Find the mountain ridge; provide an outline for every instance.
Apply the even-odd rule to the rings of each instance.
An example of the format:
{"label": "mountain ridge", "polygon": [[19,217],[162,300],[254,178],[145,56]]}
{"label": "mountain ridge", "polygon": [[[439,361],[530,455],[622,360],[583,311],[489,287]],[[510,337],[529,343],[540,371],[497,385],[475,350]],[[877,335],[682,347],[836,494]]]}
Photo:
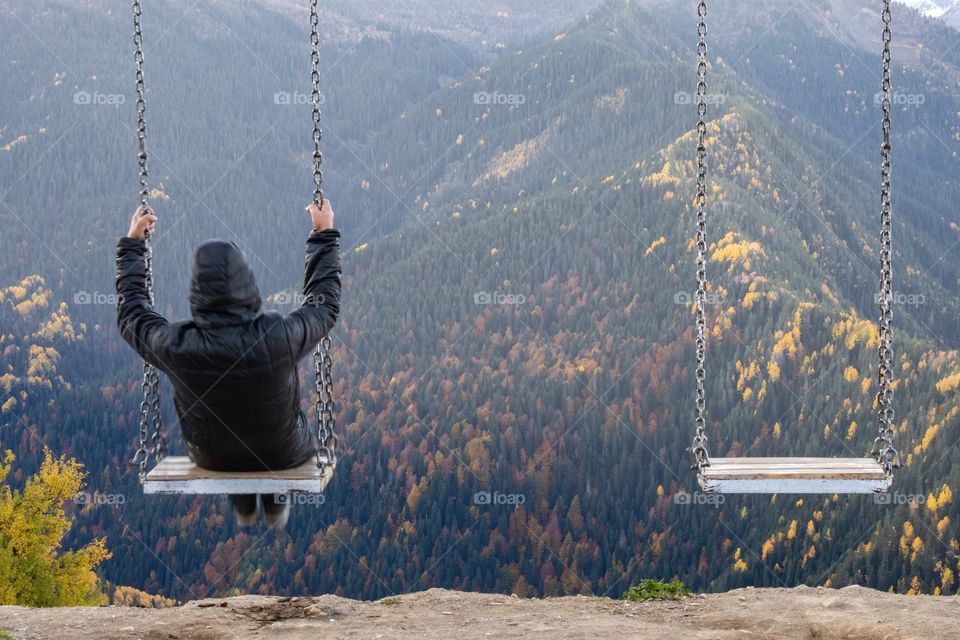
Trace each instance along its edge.
{"label": "mountain ridge", "polygon": [[900,3],[915,9],[922,14],[926,16],[943,20],[947,24],[955,28],[960,28],[960,3],[955,0],[898,0]]}

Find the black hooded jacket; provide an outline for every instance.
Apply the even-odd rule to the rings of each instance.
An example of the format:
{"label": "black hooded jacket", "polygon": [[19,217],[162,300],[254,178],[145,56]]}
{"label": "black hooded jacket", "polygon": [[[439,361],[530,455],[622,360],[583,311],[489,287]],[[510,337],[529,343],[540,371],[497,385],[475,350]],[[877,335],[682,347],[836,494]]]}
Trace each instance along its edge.
{"label": "black hooded jacket", "polygon": [[217,240],[204,243],[197,249],[190,290],[191,321],[170,323],[153,309],[148,300],[145,279],[145,242],[125,237],[118,241],[117,260],[118,325],[123,338],[146,360],[168,375],[173,385],[175,407],[190,456],[199,466],[215,470],[245,471],[293,468],[313,456],[316,444],[300,411],[297,365],[333,327],[339,314],[341,282],[338,230],[313,231],[307,241],[303,305],[288,316],[261,310],[261,298],[253,273],[240,250],[233,243]]}

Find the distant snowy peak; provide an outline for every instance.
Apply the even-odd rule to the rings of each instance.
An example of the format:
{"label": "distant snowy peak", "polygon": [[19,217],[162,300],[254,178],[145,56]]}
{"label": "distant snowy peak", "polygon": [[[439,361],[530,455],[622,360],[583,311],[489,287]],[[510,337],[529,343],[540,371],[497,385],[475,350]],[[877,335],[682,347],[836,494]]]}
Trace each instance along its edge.
{"label": "distant snowy peak", "polygon": [[955,0],[900,0],[900,3],[911,7],[917,10],[925,16],[937,18],[941,17],[953,8],[959,3]]}
{"label": "distant snowy peak", "polygon": [[946,23],[955,28],[960,28],[960,0],[899,0],[900,3],[906,5],[915,9],[925,16],[943,19]]}

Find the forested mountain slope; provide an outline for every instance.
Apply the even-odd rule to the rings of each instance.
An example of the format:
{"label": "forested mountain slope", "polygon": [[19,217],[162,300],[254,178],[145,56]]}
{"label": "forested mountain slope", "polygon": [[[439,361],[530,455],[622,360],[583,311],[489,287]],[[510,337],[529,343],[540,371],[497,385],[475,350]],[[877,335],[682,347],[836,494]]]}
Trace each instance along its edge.
{"label": "forested mountain slope", "polygon": [[[130,93],[125,15],[81,12],[59,25],[55,13],[4,14],[7,41],[0,165],[2,208],[4,390],[17,402],[3,413],[2,444],[25,456],[47,444],[88,464],[90,491],[123,496],[123,504],[82,506],[77,540],[105,534],[114,558],[102,570],[107,580],[182,599],[241,592],[302,594],[329,591],[370,598],[435,586],[534,595],[617,594],[643,576],[678,577],[699,590],[722,590],[741,585],[860,584],[903,592],[954,593],[958,407],[957,130],[960,98],[949,70],[957,67],[956,31],[904,14],[910,37],[895,50],[895,200],[898,445],[904,460],[892,506],[867,497],[729,497],[719,505],[697,504],[686,452],[692,429],[693,156],[694,15],[663,3],[612,2],[541,42],[484,61],[453,41],[366,24],[326,49],[324,81],[328,183],[346,237],[344,308],[334,345],[343,457],[324,504],[297,506],[286,534],[236,532],[222,499],[142,499],[126,463],[135,433],[138,364],[112,330],[112,307],[75,296],[111,292],[112,238],[123,230],[135,191],[130,103],[117,108],[74,104],[76,91]],[[874,438],[879,112],[879,58],[826,1],[800,12],[792,3],[716,2],[717,25],[711,30],[710,189],[709,437],[714,454],[863,455]],[[151,139],[161,228],[157,243],[158,299],[168,314],[183,316],[191,243],[213,234],[235,239],[249,253],[266,294],[294,289],[300,279],[309,113],[293,94],[303,83],[302,26],[269,9],[232,13],[204,3],[149,49]],[[42,45],[41,27],[73,33],[55,56]],[[171,4],[153,8],[153,34],[182,14]],[[275,102],[276,92],[291,94],[292,106]]]}

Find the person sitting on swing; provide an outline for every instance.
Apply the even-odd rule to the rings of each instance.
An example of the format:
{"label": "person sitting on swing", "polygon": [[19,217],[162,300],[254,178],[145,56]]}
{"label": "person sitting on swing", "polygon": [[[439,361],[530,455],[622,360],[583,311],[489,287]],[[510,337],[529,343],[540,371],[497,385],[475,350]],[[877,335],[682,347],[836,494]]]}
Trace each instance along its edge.
{"label": "person sitting on swing", "polygon": [[[261,296],[252,270],[236,243],[220,240],[205,241],[196,250],[189,296],[192,320],[171,323],[153,309],[146,285],[145,234],[154,229],[157,219],[150,206],[142,206],[134,213],[128,235],[118,241],[116,286],[118,297],[118,327],[123,338],[144,360],[169,376],[174,390],[175,409],[191,460],[204,469],[235,472],[280,470],[298,467],[315,456],[317,443],[300,408],[297,366],[335,325],[340,309],[341,282],[340,233],[334,226],[334,212],[325,198],[320,208],[313,202],[307,208],[314,227],[307,240],[302,306],[287,316],[261,309]],[[288,503],[282,496],[231,495],[239,527],[253,526],[257,519],[260,501],[269,525],[282,529],[288,519]]]}

